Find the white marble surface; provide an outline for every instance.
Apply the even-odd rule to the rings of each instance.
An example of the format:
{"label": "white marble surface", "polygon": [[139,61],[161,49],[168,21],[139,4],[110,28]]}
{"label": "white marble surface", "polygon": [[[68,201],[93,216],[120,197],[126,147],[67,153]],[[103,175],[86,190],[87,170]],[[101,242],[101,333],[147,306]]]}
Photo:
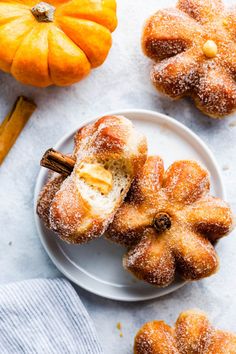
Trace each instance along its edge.
{"label": "white marble surface", "polygon": [[[222,171],[228,195],[228,200],[236,212],[236,126],[232,123],[236,122],[236,115],[221,121],[215,121],[201,115],[188,100],[173,102],[158,95],[149,82],[149,62],[142,54],[140,48],[140,35],[144,19],[158,8],[174,5],[174,0],[118,0],[119,27],[114,34],[114,43],[107,61],[102,67],[96,70],[84,81],[71,87],[65,88],[52,87],[44,90],[27,87],[15,82],[10,76],[0,73],[0,117],[4,117],[18,95],[23,94],[33,98],[37,104],[38,108],[0,169],[0,284],[35,277],[54,277],[60,275],[43,250],[36,233],[33,216],[33,192],[39,168],[39,161],[44,150],[51,146],[64,134],[74,128],[84,119],[106,111],[124,108],[144,108],[162,112],[175,118],[188,126],[204,140],[215,154]],[[186,286],[173,294],[154,301],[132,304],[109,301],[88,293],[81,289],[77,289],[96,325],[106,354],[130,354],[135,333],[142,323],[155,318],[173,322],[181,310],[197,307],[207,311],[215,324],[224,328],[236,331],[235,315],[236,311],[236,282],[235,278],[236,266],[236,232],[223,241],[220,246],[221,264],[220,270],[214,277]],[[116,325],[118,321],[122,322],[124,337],[120,338]]]}

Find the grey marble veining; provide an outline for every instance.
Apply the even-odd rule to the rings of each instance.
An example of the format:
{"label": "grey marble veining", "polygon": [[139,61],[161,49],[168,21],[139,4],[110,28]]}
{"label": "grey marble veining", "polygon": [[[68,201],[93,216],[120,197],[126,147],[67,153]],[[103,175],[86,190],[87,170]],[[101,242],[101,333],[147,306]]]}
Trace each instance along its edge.
{"label": "grey marble veining", "polygon": [[[33,197],[35,182],[39,169],[39,161],[43,152],[52,145],[63,135],[77,126],[82,120],[107,111],[126,108],[143,108],[159,111],[175,118],[190,128],[204,140],[216,156],[223,175],[229,201],[236,212],[236,126],[230,123],[236,122],[236,115],[221,121],[211,120],[196,110],[189,100],[174,102],[157,94],[149,81],[149,72],[150,62],[142,55],[140,47],[140,34],[145,18],[159,8],[175,5],[173,0],[118,0],[119,26],[114,34],[114,44],[106,62],[102,67],[97,69],[81,83],[65,88],[51,87],[43,90],[24,86],[18,83],[7,74],[0,73],[0,117],[4,118],[18,95],[23,94],[33,98],[39,107],[17,141],[0,170],[0,284],[30,278],[60,276],[41,246],[34,224],[33,213]],[[77,290],[94,321],[101,339],[106,354],[126,354],[131,353],[134,334],[144,322],[156,318],[173,323],[180,311],[190,308],[197,307],[207,311],[213,322],[220,327],[236,331],[236,282],[235,278],[236,266],[236,232],[223,241],[220,248],[221,265],[220,271],[213,277],[187,286],[172,294],[156,300],[134,304],[130,303],[121,303],[100,298],[79,288]],[[116,324],[119,320],[122,324],[124,337],[120,339]],[[233,4],[234,0],[226,3]]]}

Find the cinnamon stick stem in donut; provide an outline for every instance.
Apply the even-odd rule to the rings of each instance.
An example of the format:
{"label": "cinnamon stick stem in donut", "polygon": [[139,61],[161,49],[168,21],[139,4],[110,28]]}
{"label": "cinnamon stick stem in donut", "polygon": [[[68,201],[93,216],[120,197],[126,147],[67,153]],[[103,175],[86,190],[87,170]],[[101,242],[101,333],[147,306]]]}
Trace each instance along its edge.
{"label": "cinnamon stick stem in donut", "polygon": [[75,160],[71,157],[63,154],[51,148],[46,151],[41,160],[40,164],[44,167],[49,169],[55,172],[66,175],[70,175],[73,170],[75,164]]}

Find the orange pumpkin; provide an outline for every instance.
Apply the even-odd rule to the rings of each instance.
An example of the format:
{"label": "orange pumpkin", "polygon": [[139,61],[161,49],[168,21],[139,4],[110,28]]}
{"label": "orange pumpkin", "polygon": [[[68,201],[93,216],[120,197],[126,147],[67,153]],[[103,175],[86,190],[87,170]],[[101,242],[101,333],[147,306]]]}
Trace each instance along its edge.
{"label": "orange pumpkin", "polygon": [[0,69],[11,74],[22,83],[41,87],[45,87],[53,84],[61,86],[69,85],[80,80],[88,74],[90,70],[102,64],[106,58],[112,43],[111,33],[117,26],[116,11],[116,0],[51,0],[47,3],[43,2],[38,3],[34,0],[0,0]]}

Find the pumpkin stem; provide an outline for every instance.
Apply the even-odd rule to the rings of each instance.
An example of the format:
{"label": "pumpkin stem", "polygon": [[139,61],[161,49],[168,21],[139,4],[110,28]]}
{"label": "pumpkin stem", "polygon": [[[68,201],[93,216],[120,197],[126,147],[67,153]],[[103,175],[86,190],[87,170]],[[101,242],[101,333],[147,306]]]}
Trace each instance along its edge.
{"label": "pumpkin stem", "polygon": [[31,9],[31,11],[34,16],[38,22],[53,22],[54,18],[55,7],[45,2],[40,2]]}
{"label": "pumpkin stem", "polygon": [[155,217],[153,221],[153,225],[157,232],[160,233],[161,233],[171,228],[171,220],[170,216],[166,213],[162,212],[159,212]]}

